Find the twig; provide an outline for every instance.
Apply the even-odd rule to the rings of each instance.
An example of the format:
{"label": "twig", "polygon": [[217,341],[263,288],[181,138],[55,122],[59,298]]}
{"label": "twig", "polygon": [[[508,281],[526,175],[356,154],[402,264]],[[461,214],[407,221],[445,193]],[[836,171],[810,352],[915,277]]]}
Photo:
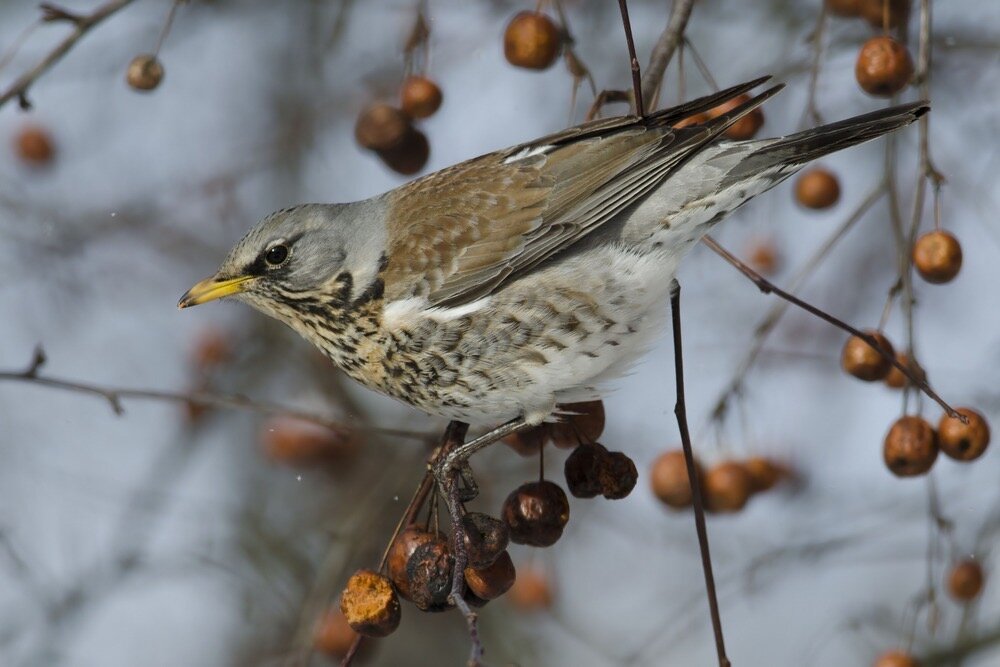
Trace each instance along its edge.
{"label": "twig", "polygon": [[618,0],[630,61],[635,111],[635,115],[641,118],[645,115],[646,110],[643,101],[643,97],[640,66],[636,53],[633,36],[628,11],[627,0]]}
{"label": "twig", "polygon": [[823,2],[816,26],[808,38],[812,43],[813,54],[810,68],[806,111],[805,115],[813,125],[821,125],[823,121],[816,102],[819,76],[822,63],[824,34],[828,16],[827,4]]}
{"label": "twig", "polygon": [[861,331],[830,314],[800,299],[776,286],[719,245],[710,236],[704,236],[703,243],[735,267],[756,285],[761,292],[767,294],[771,293],[841,329],[862,340],[900,371],[916,386],[945,410],[950,417],[962,419],[962,416],[947,403],[929,386],[927,382],[911,369],[908,364],[902,364],[890,350],[883,349],[877,340],[871,335]]}
{"label": "twig", "polygon": [[[746,375],[755,363],[768,337],[774,330],[789,306],[787,301],[776,302],[755,329],[753,342],[739,364],[732,378],[720,395],[710,414],[712,420],[718,421],[724,418],[730,399],[741,392]],[[885,184],[881,183],[876,186],[833,232],[805,263],[799,273],[792,278],[790,290],[797,290],[819,267],[835,245],[863,218],[865,214],[885,193]]]}
{"label": "twig", "polygon": [[344,434],[359,430],[388,436],[423,440],[428,435],[409,430],[374,427],[354,427],[278,403],[254,400],[239,394],[227,394],[204,391],[180,392],[146,389],[113,387],[74,381],[62,378],[40,375],[39,371],[45,362],[45,354],[41,348],[36,348],[32,361],[24,371],[0,371],[0,381],[17,381],[33,383],[38,385],[97,396],[106,400],[114,413],[121,416],[124,412],[123,399],[148,400],[184,403],[208,407],[223,407],[267,414],[280,414],[314,423]]}
{"label": "twig", "polygon": [[647,99],[651,100],[651,109],[656,107],[656,98],[667,67],[675,51],[680,44],[690,16],[695,0],[674,0],[671,15],[665,28],[658,39],[652,51],[649,62],[642,77],[641,82],[642,95]]}
{"label": "twig", "polygon": [[696,469],[687,421],[683,369],[683,356],[680,305],[680,284],[674,279],[671,291],[671,314],[674,348],[676,393],[675,414],[679,428],[689,481],[691,485],[696,527],[708,599],[710,613],[720,667],[727,667],[731,664],[726,655],[708,539],[700,480]]}
{"label": "twig", "polygon": [[0,93],[0,108],[12,99],[17,98],[22,108],[31,108],[27,96],[28,91],[35,81],[71,50],[76,43],[93,28],[104,20],[133,2],[135,0],[111,0],[96,9],[91,14],[78,16],[74,15],[72,22],[74,26],[73,31],[61,42],[37,63],[14,81],[7,89]]}

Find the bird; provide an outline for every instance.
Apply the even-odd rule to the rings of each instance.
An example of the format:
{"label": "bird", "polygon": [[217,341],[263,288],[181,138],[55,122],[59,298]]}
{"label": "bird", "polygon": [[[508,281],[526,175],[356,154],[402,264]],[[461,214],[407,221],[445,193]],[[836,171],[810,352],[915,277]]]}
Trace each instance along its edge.
{"label": "bird", "polygon": [[[267,215],[234,246],[214,275],[194,285],[178,302],[180,309],[231,296],[292,327],[359,383],[432,415],[474,425],[518,422],[533,425],[561,419],[559,406],[598,399],[640,359],[666,325],[666,307],[679,262],[702,237],[731,212],[820,157],[878,137],[911,123],[929,110],[927,102],[902,104],[782,137],[736,141],[726,139],[725,130],[781,91],[777,84],[754,96],[744,95],[769,80],[766,76],[660,111],[595,120],[521,145],[483,155],[413,180],[383,194],[354,203],[297,205]],[[677,125],[742,96],[749,98],[726,112],[693,124]]]}

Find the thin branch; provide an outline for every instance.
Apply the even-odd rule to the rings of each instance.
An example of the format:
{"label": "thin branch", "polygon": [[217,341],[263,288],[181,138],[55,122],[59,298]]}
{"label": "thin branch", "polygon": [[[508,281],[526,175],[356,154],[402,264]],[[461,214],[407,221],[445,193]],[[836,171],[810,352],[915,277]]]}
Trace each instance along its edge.
{"label": "thin branch", "polygon": [[619,6],[629,54],[635,111],[635,115],[641,118],[645,115],[646,110],[643,100],[640,65],[636,53],[627,4],[627,0],[619,0]]}
{"label": "thin branch", "polygon": [[718,658],[720,667],[727,667],[731,664],[726,655],[707,532],[700,480],[696,468],[687,421],[683,368],[683,356],[680,302],[680,284],[674,279],[671,291],[671,314],[674,348],[676,393],[675,414],[679,428],[689,481],[691,485],[696,527],[710,612]]}
{"label": "thin branch", "polygon": [[[13,99],[18,99],[22,108],[31,108],[27,96],[28,91],[34,82],[70,51],[81,38],[97,25],[115,13],[131,4],[135,0],[111,0],[105,4],[99,7],[90,14],[84,15],[72,15],[72,20],[67,19],[74,27],[71,33],[45,56],[32,67],[15,80],[7,89],[0,93],[0,107]],[[49,5],[48,13],[55,9]]]}
{"label": "thin branch", "polygon": [[661,34],[651,53],[650,60],[641,79],[642,96],[651,101],[651,109],[656,107],[655,101],[667,67],[674,53],[680,44],[690,16],[695,0],[674,0],[672,11],[667,26]]}
{"label": "thin branch", "polygon": [[149,400],[191,404],[199,406],[229,408],[267,414],[280,414],[314,423],[344,434],[356,431],[375,433],[387,436],[423,440],[427,438],[427,434],[408,430],[362,426],[354,427],[278,403],[254,400],[239,394],[227,394],[204,391],[178,392],[148,389],[114,387],[88,383],[50,376],[43,376],[39,372],[45,361],[44,351],[37,347],[32,361],[24,371],[0,371],[0,381],[16,381],[32,383],[42,386],[97,396],[106,400],[114,413],[121,416],[124,412],[123,400]]}
{"label": "thin branch", "polygon": [[[710,414],[713,420],[721,420],[725,415],[730,399],[741,392],[746,375],[755,363],[767,339],[777,326],[789,306],[787,301],[776,302],[755,329],[753,342],[739,364],[732,378],[720,395]],[[795,291],[816,271],[833,248],[864,216],[867,212],[885,193],[885,183],[880,183],[875,187],[833,232],[803,265],[802,270],[792,278],[790,290]]]}
{"label": "thin branch", "polygon": [[875,337],[857,329],[849,324],[777,287],[715,242],[711,237],[705,236],[702,242],[736,268],[755,284],[762,293],[773,294],[848,333],[862,340],[907,377],[911,383],[940,405],[952,418],[963,418],[931,388],[928,383],[910,368],[908,364],[900,363],[896,356],[889,350],[883,349]]}

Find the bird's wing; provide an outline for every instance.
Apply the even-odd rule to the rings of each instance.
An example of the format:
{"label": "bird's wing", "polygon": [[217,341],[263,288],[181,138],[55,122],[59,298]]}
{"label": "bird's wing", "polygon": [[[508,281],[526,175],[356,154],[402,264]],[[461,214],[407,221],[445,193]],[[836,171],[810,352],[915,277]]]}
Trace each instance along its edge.
{"label": "bird's wing", "polygon": [[708,123],[675,130],[671,126],[683,118],[711,109],[761,83],[760,79],[643,118],[623,117],[595,121],[513,148],[479,157],[409,183],[391,194],[385,293],[390,300],[424,296],[433,306],[457,306],[493,293],[508,278],[537,265],[580,239],[656,188],[675,168],[781,88],[776,87]]}

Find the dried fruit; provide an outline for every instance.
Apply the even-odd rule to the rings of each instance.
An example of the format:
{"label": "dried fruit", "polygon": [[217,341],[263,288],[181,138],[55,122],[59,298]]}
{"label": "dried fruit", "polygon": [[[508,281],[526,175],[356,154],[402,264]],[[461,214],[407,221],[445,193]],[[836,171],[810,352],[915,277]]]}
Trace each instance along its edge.
{"label": "dried fruit", "polygon": [[[758,107],[729,127],[724,133],[727,138],[734,140],[747,140],[753,138],[764,123],[764,115],[762,110]],[[708,113],[709,118],[715,118],[732,110],[750,100],[750,95],[742,94],[712,109]]]}
{"label": "dried fruit", "polygon": [[468,564],[472,568],[481,569],[489,566],[506,551],[509,541],[509,534],[506,524],[499,519],[480,512],[470,512],[461,517],[465,535],[465,542]]}
{"label": "dried fruit", "polygon": [[862,47],[859,53],[855,69],[856,78],[861,88],[870,95],[882,97],[890,97],[899,92],[908,85],[913,75],[914,67],[911,57],[905,46],[888,36],[880,36],[869,39]]}
{"label": "dried fruit", "polygon": [[541,424],[514,433],[504,437],[502,441],[522,456],[533,456],[538,454],[549,438],[548,424]]}
{"label": "dried fruit", "polygon": [[918,661],[913,657],[904,651],[894,650],[882,654],[875,662],[874,667],[920,667]]}
{"label": "dried fruit", "polygon": [[[900,370],[896,366],[892,366],[884,379],[885,384],[891,388],[899,389],[905,387],[909,382],[909,378]],[[899,363],[910,370],[916,378],[926,381],[926,374],[924,370],[916,361],[912,359],[908,353],[903,352],[896,355],[896,358]]]}
{"label": "dried fruit", "polygon": [[751,479],[751,488],[754,493],[764,492],[772,488],[789,474],[788,469],[766,457],[755,456],[749,458],[744,462],[744,466]]}
{"label": "dried fruit", "polygon": [[941,417],[938,427],[938,443],[942,452],[953,459],[961,461],[969,461],[979,458],[987,449],[990,439],[990,431],[988,423],[982,414],[970,408],[957,408],[956,411],[968,418],[968,424],[963,423],[960,419],[951,417],[946,414]]}
{"label": "dried fruit", "polygon": [[749,249],[748,254],[748,264],[758,273],[765,276],[769,276],[776,273],[781,263],[780,255],[776,246],[771,240],[755,242]]}
{"label": "dried fruit", "polygon": [[429,159],[430,147],[428,139],[420,130],[410,127],[399,144],[389,149],[377,151],[380,157],[386,165],[398,173],[405,175],[412,175],[423,169]]}
{"label": "dried fruit", "polygon": [[706,509],[712,512],[722,513],[739,511],[744,508],[752,493],[752,479],[745,466],[738,462],[732,461],[726,461],[716,465],[708,470],[705,475],[703,491],[705,499]]}
{"label": "dried fruit", "polygon": [[[654,494],[661,502],[674,509],[681,509],[691,506],[693,499],[693,495],[683,450],[677,449],[668,451],[659,456],[652,464],[650,474],[651,487]],[[699,462],[695,460],[695,468],[701,482],[704,478],[704,473]]]}
{"label": "dried fruit", "polygon": [[[871,382],[885,378],[892,366],[887,359],[863,339],[857,336],[852,336],[846,342],[842,352],[841,363],[843,369],[851,375],[864,381]],[[894,350],[886,337],[876,330],[869,330],[865,332],[874,338],[882,350],[889,356],[894,355]]]}
{"label": "dried fruit", "polygon": [[522,11],[513,17],[505,29],[504,38],[504,53],[507,60],[512,65],[524,68],[540,70],[546,69],[552,65],[558,57],[562,44],[561,31],[549,17],[540,12]]}
{"label": "dried fruit", "polygon": [[626,498],[635,487],[638,476],[637,468],[631,458],[621,452],[611,452],[604,459],[599,474],[601,493],[606,499],[614,500]]}
{"label": "dried fruit", "polygon": [[426,543],[441,539],[437,535],[414,525],[406,527],[397,535],[389,549],[387,560],[387,570],[389,577],[399,593],[404,599],[411,600],[409,580],[407,572],[407,565],[411,556],[418,547]]}
{"label": "dried fruit", "polygon": [[296,466],[331,465],[342,464],[353,459],[360,449],[360,442],[355,435],[345,430],[336,430],[305,420],[288,416],[279,416],[266,421],[261,428],[261,439],[266,456],[273,461]]}
{"label": "dried fruit", "polygon": [[410,600],[421,610],[434,612],[446,610],[449,606],[449,598],[452,586],[454,559],[447,541],[437,536],[418,545],[411,554],[406,565],[407,586]]}
{"label": "dried fruit", "polygon": [[510,494],[504,502],[502,515],[510,534],[510,540],[516,543],[542,547],[553,545],[559,538],[569,518],[569,506],[567,497],[561,487],[547,480],[523,484]]}
{"label": "dried fruit", "polygon": [[840,188],[838,180],[834,174],[828,170],[816,167],[804,172],[797,180],[795,186],[795,192],[798,203],[807,208],[814,209],[823,209],[831,207],[840,199]]}
{"label": "dried fruit", "polygon": [[44,129],[38,126],[26,126],[18,132],[15,142],[15,148],[18,155],[24,162],[37,166],[49,164],[55,155],[55,146],[50,134]]}
{"label": "dried fruit", "polygon": [[313,637],[313,645],[316,650],[327,655],[338,658],[345,656],[358,635],[350,626],[343,612],[338,608],[331,608],[320,618],[314,630]]}
{"label": "dried fruit", "polygon": [[518,570],[516,578],[506,597],[509,602],[521,611],[532,612],[548,609],[552,606],[554,596],[552,588],[546,576],[538,568],[528,567],[523,567]]}
{"label": "dried fruit", "polygon": [[389,635],[398,627],[401,617],[401,612],[399,600],[388,578],[371,570],[361,569],[351,576],[341,597],[341,610],[351,628],[357,633],[371,637],[383,637]]}
{"label": "dried fruit", "polygon": [[919,416],[904,416],[894,423],[885,437],[883,450],[885,463],[892,473],[900,477],[921,476],[930,470],[938,455],[937,437],[931,425]]}
{"label": "dried fruit", "polygon": [[464,572],[466,583],[472,593],[480,599],[486,601],[494,599],[506,593],[515,582],[516,574],[514,566],[508,552],[504,551],[492,564],[484,568],[477,569],[469,567]]}
{"label": "dried fruit", "polygon": [[428,78],[421,76],[410,76],[403,83],[401,89],[401,107],[403,112],[412,118],[420,119],[429,117],[435,113],[442,104],[443,96],[439,86]]}
{"label": "dried fruit", "polygon": [[861,16],[861,5],[863,0],[825,0],[826,7],[834,15],[845,17],[857,17]]}
{"label": "dried fruit", "polygon": [[408,119],[403,112],[387,104],[377,103],[364,108],[358,118],[355,127],[355,138],[362,147],[377,151],[387,151],[401,145],[411,129]]}
{"label": "dried fruit", "polygon": [[925,281],[935,284],[941,284],[949,282],[955,278],[961,269],[963,256],[960,242],[951,234],[942,230],[936,230],[926,233],[917,239],[913,248],[913,261],[918,272]]}
{"label": "dried fruit", "polygon": [[950,571],[948,579],[948,589],[951,596],[956,600],[962,602],[970,602],[979,596],[984,583],[984,574],[981,566],[975,559],[965,559],[955,564]]}
{"label": "dried fruit", "polygon": [[153,54],[144,54],[134,57],[127,68],[126,81],[130,87],[139,91],[149,91],[159,87],[164,75],[164,69],[161,62]]}
{"label": "dried fruit", "polygon": [[608,450],[602,445],[594,443],[579,445],[566,460],[564,467],[564,472],[568,488],[571,494],[579,498],[591,498],[601,494],[603,489],[601,476],[603,467],[608,456]]}
{"label": "dried fruit", "polygon": [[232,348],[228,338],[224,332],[217,328],[209,328],[200,332],[191,351],[191,363],[199,372],[207,372],[227,362],[232,357]]}
{"label": "dried fruit", "polygon": [[596,443],[602,434],[605,426],[605,414],[602,400],[558,405],[557,411],[564,412],[561,421],[548,425],[553,444],[561,448],[572,448],[582,443]]}
{"label": "dried fruit", "polygon": [[886,14],[889,28],[894,28],[906,21],[909,17],[911,0],[860,0],[860,13],[875,29],[882,29],[885,25]]}

